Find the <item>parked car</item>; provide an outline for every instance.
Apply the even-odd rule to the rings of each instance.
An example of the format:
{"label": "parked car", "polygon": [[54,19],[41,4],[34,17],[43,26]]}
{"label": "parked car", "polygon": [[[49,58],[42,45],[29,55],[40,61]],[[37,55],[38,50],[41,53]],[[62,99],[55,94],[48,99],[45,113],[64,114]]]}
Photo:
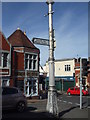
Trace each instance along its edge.
{"label": "parked car", "polygon": [[22,92],[22,90],[21,92],[18,88],[14,87],[2,87],[2,109],[4,110],[9,109],[13,109],[13,108],[17,110],[19,112],[23,112],[27,106],[27,102],[26,98]]}
{"label": "parked car", "polygon": [[[80,88],[78,87],[71,87],[73,88],[69,88],[67,91],[67,94],[70,95],[80,95]],[[82,95],[88,95],[88,91],[83,89],[82,90]]]}

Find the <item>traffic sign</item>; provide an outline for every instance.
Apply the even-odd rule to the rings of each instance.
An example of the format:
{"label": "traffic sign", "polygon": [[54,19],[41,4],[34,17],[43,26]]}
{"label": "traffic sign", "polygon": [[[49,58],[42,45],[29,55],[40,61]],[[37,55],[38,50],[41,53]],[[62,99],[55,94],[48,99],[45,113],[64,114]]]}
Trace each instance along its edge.
{"label": "traffic sign", "polygon": [[49,40],[47,39],[37,38],[33,38],[32,41],[34,44],[44,45],[49,46]]}

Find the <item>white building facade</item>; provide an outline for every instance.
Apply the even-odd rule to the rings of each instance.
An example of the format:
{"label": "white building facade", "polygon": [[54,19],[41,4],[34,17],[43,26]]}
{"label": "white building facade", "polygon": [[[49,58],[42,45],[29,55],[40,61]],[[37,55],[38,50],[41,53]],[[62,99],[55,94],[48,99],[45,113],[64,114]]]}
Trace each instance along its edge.
{"label": "white building facade", "polygon": [[[54,61],[55,67],[55,81],[56,89],[61,90],[65,90],[65,91],[69,88],[67,87],[71,87],[75,85],[75,68],[74,70],[75,66],[75,58],[71,58],[67,59],[62,59],[56,60]],[[44,67],[43,65],[43,71],[40,72],[44,72],[47,73],[46,82],[47,86],[49,82],[49,65],[47,61]]]}

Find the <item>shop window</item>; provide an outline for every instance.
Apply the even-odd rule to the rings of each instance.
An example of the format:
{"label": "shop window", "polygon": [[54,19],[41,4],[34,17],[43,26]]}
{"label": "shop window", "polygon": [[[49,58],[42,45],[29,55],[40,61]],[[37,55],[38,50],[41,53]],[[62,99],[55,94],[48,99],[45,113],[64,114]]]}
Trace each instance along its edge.
{"label": "shop window", "polygon": [[25,92],[26,90],[25,94],[31,96],[39,94],[38,93],[38,86],[37,81],[38,83],[37,79],[31,78],[27,80],[27,85],[24,86],[26,86],[25,89],[26,89]]}
{"label": "shop window", "polygon": [[24,88],[23,90],[24,86],[24,81],[22,80],[18,80],[17,83],[17,87],[22,91],[24,91]]}
{"label": "shop window", "polygon": [[9,86],[9,80],[8,80],[4,79],[6,80],[2,80],[2,86]]}

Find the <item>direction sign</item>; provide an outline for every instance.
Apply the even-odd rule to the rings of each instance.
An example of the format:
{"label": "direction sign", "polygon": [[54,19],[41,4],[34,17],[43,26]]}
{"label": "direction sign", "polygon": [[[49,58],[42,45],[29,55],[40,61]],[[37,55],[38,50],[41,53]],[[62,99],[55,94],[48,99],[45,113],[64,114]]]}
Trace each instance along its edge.
{"label": "direction sign", "polygon": [[44,45],[49,46],[49,40],[47,39],[37,38],[33,38],[32,41],[34,44]]}

